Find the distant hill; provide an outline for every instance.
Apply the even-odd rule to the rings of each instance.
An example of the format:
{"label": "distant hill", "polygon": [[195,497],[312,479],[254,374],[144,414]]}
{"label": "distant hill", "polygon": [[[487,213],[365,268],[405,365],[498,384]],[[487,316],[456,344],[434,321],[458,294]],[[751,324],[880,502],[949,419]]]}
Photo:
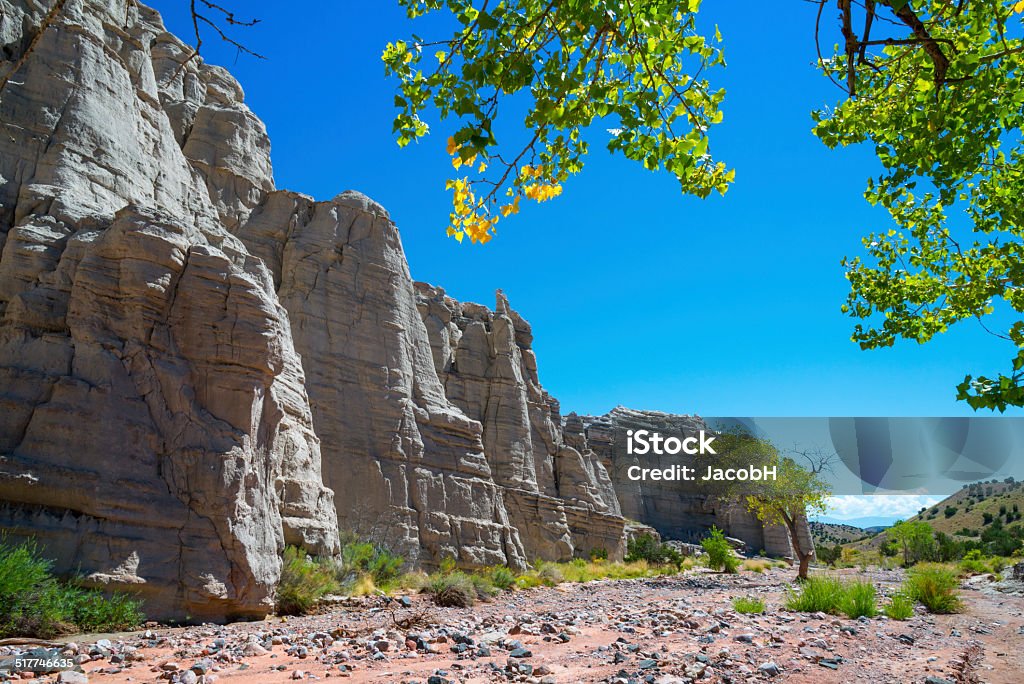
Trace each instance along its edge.
{"label": "distant hill", "polygon": [[862,528],[847,524],[841,524],[817,521],[810,521],[810,528],[812,537],[816,546],[823,545],[832,546],[836,544],[844,544],[865,538],[868,534]]}
{"label": "distant hill", "polygon": [[[1024,524],[1024,482],[983,482],[966,486],[933,506],[924,509],[908,520],[927,522],[936,531],[966,539],[978,536],[984,527],[998,518],[1005,525]],[[883,532],[868,540],[853,545],[877,547],[887,542],[887,534]]]}
{"label": "distant hill", "polygon": [[820,516],[814,519],[819,522],[852,526],[863,529],[874,528],[885,528],[890,526],[901,518],[894,516],[870,516],[848,519],[840,519],[829,516]]}

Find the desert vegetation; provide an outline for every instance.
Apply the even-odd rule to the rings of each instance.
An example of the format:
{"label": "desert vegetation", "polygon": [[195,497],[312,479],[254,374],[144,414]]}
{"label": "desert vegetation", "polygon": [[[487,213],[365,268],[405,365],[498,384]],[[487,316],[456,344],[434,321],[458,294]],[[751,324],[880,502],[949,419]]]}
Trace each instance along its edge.
{"label": "desert vegetation", "polygon": [[0,638],[12,636],[50,638],[67,633],[123,630],[138,626],[144,620],[140,601],[124,593],[105,594],[95,589],[83,587],[80,580],[62,580],[53,575],[51,561],[41,556],[35,543],[28,541],[16,544],[0,539]]}

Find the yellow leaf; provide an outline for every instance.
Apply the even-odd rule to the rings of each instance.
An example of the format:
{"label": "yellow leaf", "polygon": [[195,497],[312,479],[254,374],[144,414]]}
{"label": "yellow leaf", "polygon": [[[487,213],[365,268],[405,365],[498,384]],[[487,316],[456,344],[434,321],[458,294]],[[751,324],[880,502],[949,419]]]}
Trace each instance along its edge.
{"label": "yellow leaf", "polygon": [[460,243],[462,243],[464,236],[464,232],[460,231],[455,233],[455,239]]}
{"label": "yellow leaf", "polygon": [[486,171],[487,167],[486,163],[481,162],[478,169],[478,173],[483,173]]}
{"label": "yellow leaf", "polygon": [[1013,5],[1011,13],[1016,14],[1024,12],[1024,0],[1022,0]]}
{"label": "yellow leaf", "polygon": [[457,169],[461,167],[463,163],[461,157],[457,156],[455,156],[452,160],[452,164],[455,169]]}
{"label": "yellow leaf", "polygon": [[453,137],[449,137],[447,141],[447,145],[446,150],[449,155],[453,155],[457,150],[457,146]]}

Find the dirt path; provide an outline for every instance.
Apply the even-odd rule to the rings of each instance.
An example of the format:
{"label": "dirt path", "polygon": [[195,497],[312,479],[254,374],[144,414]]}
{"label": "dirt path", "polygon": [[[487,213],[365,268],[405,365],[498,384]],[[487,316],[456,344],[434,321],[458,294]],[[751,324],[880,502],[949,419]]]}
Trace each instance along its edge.
{"label": "dirt path", "polygon": [[[340,677],[353,682],[444,684],[448,682],[646,682],[676,684],[690,681],[728,683],[773,681],[801,684],[868,682],[878,684],[962,682],[1024,683],[1024,598],[974,589],[963,590],[967,612],[949,616],[918,615],[902,623],[881,618],[860,620],[785,612],[781,605],[792,570],[778,569],[729,577],[699,571],[679,577],[572,584],[504,594],[494,601],[468,609],[438,609],[422,596],[411,597],[408,607],[374,598],[304,618],[141,632],[102,642],[87,638],[76,642],[81,653],[95,653],[83,667],[91,682],[180,682],[187,684],[282,682]],[[739,615],[731,607],[732,596],[757,595],[768,603],[765,615]],[[884,588],[893,588],[900,578],[896,572],[876,572],[868,577]],[[423,614],[425,624],[401,629],[394,622]]]}

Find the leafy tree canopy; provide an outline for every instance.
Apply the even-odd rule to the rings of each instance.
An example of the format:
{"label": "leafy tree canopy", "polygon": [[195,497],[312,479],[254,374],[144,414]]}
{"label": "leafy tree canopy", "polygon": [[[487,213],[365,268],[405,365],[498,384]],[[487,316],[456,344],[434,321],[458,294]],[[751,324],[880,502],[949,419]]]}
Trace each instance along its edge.
{"label": "leafy tree canopy", "polygon": [[1014,352],[1007,371],[992,378],[967,376],[958,388],[958,398],[977,408],[1000,409],[1024,405],[1024,320],[1024,264],[1021,239],[1024,223],[1024,148],[1020,133],[1024,112],[1024,50],[1020,16],[1024,2],[920,0],[901,4],[904,14],[914,8],[917,20],[909,38],[865,41],[853,36],[857,51],[844,44],[821,68],[831,77],[846,79],[853,94],[833,108],[814,112],[816,135],[830,147],[866,142],[873,145],[883,172],[868,182],[865,198],[889,211],[895,226],[868,234],[863,240],[867,255],[843,260],[852,289],[843,311],[865,322],[857,324],[852,338],[865,349],[891,346],[899,337],[923,343],[960,321],[975,319],[994,335],[1008,341]]}
{"label": "leafy tree canopy", "polygon": [[[501,218],[518,212],[522,198],[541,202],[560,195],[564,181],[582,169],[588,149],[587,127],[602,118],[612,127],[607,147],[654,170],[663,168],[677,177],[684,192],[704,197],[714,191],[725,192],[734,174],[708,153],[708,129],[721,121],[724,91],[711,88],[704,71],[724,64],[719,35],[710,40],[697,31],[695,21],[701,0],[483,0],[399,0],[411,18],[442,10],[454,17],[458,28],[448,40],[427,41],[416,36],[389,44],[382,55],[387,71],[400,79],[394,128],[401,146],[422,138],[430,131],[423,114],[432,106],[441,119],[454,119],[456,129],[445,146],[457,175],[447,182],[453,202],[448,231],[455,239],[488,242]],[[502,145],[495,134],[495,123],[514,95],[525,99],[529,106],[524,121],[528,140],[522,147]]]}
{"label": "leafy tree canopy", "polygon": [[[974,319],[1014,350],[1006,371],[993,377],[968,375],[958,387],[958,397],[977,409],[1024,406],[1024,276],[1021,235],[1024,212],[1021,122],[1024,115],[1022,16],[1024,0],[819,0],[815,38],[842,38],[827,59],[818,48],[819,69],[845,91],[839,104],[813,112],[815,134],[829,147],[865,143],[873,145],[883,171],[867,183],[866,199],[888,211],[894,223],[864,237],[866,254],[842,260],[852,289],[843,310],[858,321],[852,339],[866,349],[891,346],[899,338],[923,343],[962,320]],[[720,34],[703,36],[696,25],[701,0],[399,0],[412,18],[436,11],[450,16],[458,28],[449,39],[429,41],[417,37],[388,44],[383,57],[388,72],[400,80],[394,129],[402,146],[428,134],[427,110],[455,124],[446,146],[457,174],[446,183],[454,200],[447,233],[460,241],[487,242],[500,219],[518,212],[521,199],[544,201],[560,195],[564,181],[582,169],[592,124],[603,119],[613,134],[606,147],[655,170],[666,169],[679,179],[683,192],[703,197],[726,190],[735,173],[709,154],[709,131],[720,119],[724,92],[709,83],[708,74],[724,64]],[[501,144],[494,132],[497,119],[513,97],[529,106],[524,122],[529,142],[522,146]]]}

